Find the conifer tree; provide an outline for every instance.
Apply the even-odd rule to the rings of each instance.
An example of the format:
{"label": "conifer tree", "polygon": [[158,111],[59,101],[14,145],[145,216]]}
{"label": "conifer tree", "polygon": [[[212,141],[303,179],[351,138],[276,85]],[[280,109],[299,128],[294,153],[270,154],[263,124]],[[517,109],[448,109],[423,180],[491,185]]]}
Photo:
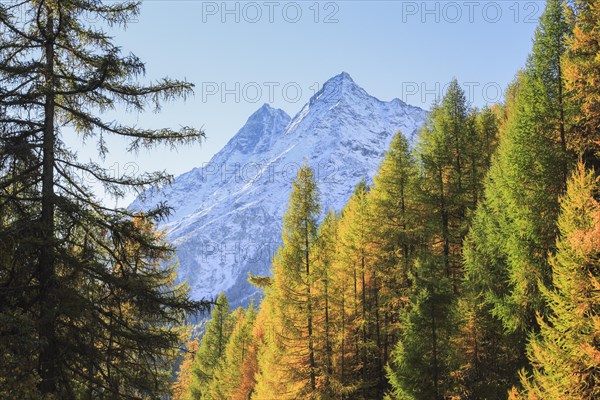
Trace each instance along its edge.
{"label": "conifer tree", "polygon": [[371,211],[368,188],[364,180],[356,185],[354,193],[343,210],[340,222],[339,235],[339,279],[344,280],[339,287],[345,287],[344,327],[348,336],[344,336],[344,354],[353,357],[345,363],[347,379],[344,385],[348,394],[352,390],[356,390],[355,396],[362,398],[375,398],[382,385],[378,371],[383,370],[383,361],[380,352],[382,340],[380,316],[377,309],[380,293],[380,284],[377,279],[373,254],[373,236]]}
{"label": "conifer tree", "polygon": [[600,165],[599,129],[600,123],[600,88],[598,84],[600,80],[600,31],[599,27],[600,15],[600,7],[596,0],[575,0],[568,3],[570,7],[569,21],[573,27],[573,31],[568,40],[568,50],[565,54],[563,65],[565,84],[568,99],[576,111],[572,115],[572,128],[569,132],[568,144],[576,153],[582,154],[583,160],[590,166],[594,166],[597,170]]}
{"label": "conifer tree", "polygon": [[543,312],[544,306],[538,288],[538,282],[548,284],[550,279],[547,255],[553,250],[558,208],[558,198],[564,187],[564,178],[568,165],[568,160],[561,137],[562,125],[560,114],[564,107],[558,94],[562,77],[556,75],[560,70],[558,64],[563,46],[548,46],[555,39],[569,34],[561,16],[562,8],[551,0],[536,34],[534,53],[529,60],[527,69],[519,75],[515,83],[514,100],[510,105],[497,152],[486,180],[485,197],[480,204],[474,224],[472,246],[467,251],[480,253],[469,260],[483,260],[483,264],[466,264],[467,271],[486,287],[486,298],[492,304],[494,313],[509,331],[537,329],[536,312]]}
{"label": "conifer tree", "polygon": [[544,12],[536,29],[533,47],[527,63],[527,69],[530,74],[544,84],[544,95],[547,109],[545,117],[555,135],[554,140],[560,143],[563,149],[567,149],[567,119],[572,115],[565,99],[565,82],[561,60],[567,48],[567,44],[570,34],[570,30],[565,13],[565,0],[547,0]]}
{"label": "conifer tree", "polygon": [[[488,252],[483,258],[493,259],[493,265],[484,271],[478,265],[476,274],[489,280],[488,298],[494,305],[494,312],[509,330],[536,328],[535,313],[544,309],[537,287],[539,281],[549,283],[549,270],[546,257],[553,247],[558,196],[562,189],[566,158],[559,143],[544,133],[545,128],[536,123],[544,113],[540,99],[543,95],[541,82],[524,74],[520,79],[515,111],[499,146],[498,155],[491,168],[486,187],[485,203],[480,212],[489,214],[475,220],[490,226],[476,229],[488,237],[473,239],[476,251]],[[502,285],[502,281],[509,282],[509,288]]]}
{"label": "conifer tree", "polygon": [[[457,395],[462,399],[506,399],[506,392],[518,381],[515,372],[522,365],[523,359],[519,349],[523,347],[524,335],[520,332],[506,332],[500,321],[492,315],[492,308],[485,298],[485,291],[476,279],[468,275],[461,285],[461,295],[456,306],[456,330],[451,342],[455,359],[455,369],[451,372],[456,388]],[[470,233],[465,243],[466,263],[476,262],[470,259],[473,255],[468,249],[473,245],[469,241],[476,236]]]}
{"label": "conifer tree", "polygon": [[521,375],[525,393],[519,396],[513,389],[512,398],[593,400],[600,397],[600,271],[599,267],[600,245],[600,205],[598,198],[600,191],[600,181],[593,170],[587,170],[581,163],[568,182],[567,190],[561,201],[561,212],[558,222],[560,233],[557,243],[557,254],[551,257],[553,288],[543,287],[543,295],[550,310],[547,321],[539,316],[540,332],[531,336],[527,355],[534,368],[531,380],[526,374]]}
{"label": "conifer tree", "polygon": [[187,342],[182,362],[177,373],[177,379],[173,386],[173,400],[190,400],[189,388],[191,384],[193,377],[192,367],[195,355],[199,347],[199,341],[197,337]]}
{"label": "conifer tree", "polygon": [[342,399],[354,398],[359,382],[358,368],[360,355],[359,346],[359,338],[355,322],[358,318],[359,312],[359,292],[358,275],[356,265],[352,258],[349,244],[350,228],[354,206],[356,199],[354,195],[343,209],[337,224],[337,240],[335,244],[336,257],[331,267],[331,274],[333,278],[331,282],[331,296],[333,324],[336,328],[333,353],[335,393],[339,394]]}
{"label": "conifer tree", "polygon": [[376,313],[375,322],[379,334],[378,351],[377,364],[375,370],[379,380],[377,396],[381,397],[386,388],[384,365],[388,363],[391,352],[399,337],[401,331],[399,311],[407,306],[410,283],[408,276],[412,272],[415,256],[422,245],[423,232],[419,219],[422,207],[416,194],[417,170],[416,161],[412,155],[408,142],[400,131],[395,136],[374,179],[374,184],[369,195],[371,243],[374,262],[374,280],[377,284],[377,304],[372,312]]}
{"label": "conifer tree", "polygon": [[[540,115],[544,115],[544,89],[539,80],[523,73],[518,80],[515,100],[501,136],[498,150],[486,179],[484,196],[477,208],[465,247],[465,279],[463,286],[464,297],[461,303],[463,319],[461,331],[472,338],[462,336],[459,345],[462,362],[460,378],[462,389],[476,398],[485,394],[491,398],[504,398],[506,392],[515,382],[515,372],[526,365],[525,340],[527,332],[537,329],[536,313],[546,311],[539,289],[539,282],[550,284],[547,254],[552,251],[557,211],[557,198],[562,189],[565,169],[565,155],[556,130],[546,129],[540,126]],[[482,386],[477,374],[483,374],[488,378]],[[502,330],[492,319],[501,320]],[[477,343],[477,357],[474,350]]]}
{"label": "conifer tree", "polygon": [[[469,209],[468,216],[472,215],[471,212],[475,210],[484,190],[484,178],[490,167],[492,157],[497,147],[498,142],[499,122],[498,117],[491,107],[485,107],[481,110],[475,109],[471,109],[468,118],[468,133],[466,142],[468,143],[464,150],[468,165],[470,169],[468,176],[466,190],[470,194],[467,199],[467,205]],[[470,226],[471,221],[469,217],[468,224]]]}
{"label": "conifer tree", "polygon": [[[412,300],[403,318],[404,324],[411,324],[411,318],[423,321],[419,328],[423,328],[428,317],[430,326],[436,325],[425,336],[433,334],[447,343],[442,351],[436,338],[421,337],[422,345],[418,345],[415,332],[411,332],[409,327],[402,335],[396,351],[396,360],[389,372],[394,394],[400,398],[444,398],[455,394],[455,380],[459,375],[461,367],[456,357],[452,356],[460,342],[460,331],[450,326],[457,323],[450,314],[454,314],[462,280],[462,252],[463,242],[469,227],[471,212],[475,208],[482,191],[482,181],[488,167],[491,154],[494,150],[497,131],[497,120],[490,110],[485,109],[481,113],[474,109],[469,110],[464,93],[455,79],[449,86],[448,92],[434,107],[427,122],[419,136],[416,152],[422,172],[416,182],[412,202],[420,205],[412,220],[421,230],[416,243],[420,246],[411,261],[419,260],[421,279],[440,279],[439,272],[445,271],[446,282],[451,285],[452,291],[446,292],[444,286],[434,289],[428,286],[426,291],[419,287],[412,288]],[[421,362],[418,374],[426,374],[421,377],[406,372],[418,358]],[[444,318],[434,316],[432,309],[443,310]],[[428,300],[417,300],[416,296],[425,296]],[[423,311],[420,304],[427,304],[428,309]],[[427,377],[425,370],[434,372]],[[423,312],[430,312],[429,316],[422,316]],[[445,301],[443,305],[435,301]],[[425,274],[434,274],[431,278]]]}
{"label": "conifer tree", "polygon": [[414,252],[419,241],[419,237],[422,233],[417,220],[421,207],[417,198],[415,185],[417,177],[417,171],[416,162],[411,153],[408,142],[400,131],[394,138],[374,180],[374,185],[370,192],[373,225],[376,235],[375,244],[378,255],[377,264],[383,279],[382,286],[387,286],[390,297],[400,297],[402,289],[408,287],[408,275],[411,268],[411,257]]}
{"label": "conifer tree", "polygon": [[[162,369],[168,350],[177,347],[180,337],[162,325],[181,322],[183,312],[197,310],[201,304],[189,300],[183,288],[170,289],[172,269],[157,273],[156,260],[169,258],[174,250],[147,226],[168,212],[164,204],[136,217],[129,210],[105,207],[81,176],[86,176],[102,186],[108,194],[119,198],[130,188],[140,193],[151,187],[167,183],[171,178],[162,172],[116,178],[97,161],[83,162],[62,139],[62,135],[73,131],[82,141],[96,141],[100,161],[108,153],[107,136],[129,139],[129,151],[153,147],[161,143],[172,145],[195,142],[204,135],[201,131],[186,127],[179,131],[134,127],[103,120],[100,114],[122,108],[140,112],[147,109],[160,110],[160,102],[192,94],[192,84],[168,79],[142,86],[136,81],[144,72],[144,64],[134,55],[123,55],[102,27],[125,27],[139,12],[140,3],[134,1],[106,4],[98,0],[32,0],[0,5],[0,215],[11,215],[2,225],[1,235],[14,237],[13,249],[27,250],[27,257],[3,261],[1,268],[2,303],[20,308],[19,314],[2,313],[14,327],[20,319],[27,319],[29,327],[23,336],[31,363],[23,365],[22,382],[34,383],[41,397],[54,398],[141,396],[159,397],[169,391]],[[121,361],[108,369],[116,353]],[[132,259],[132,249],[140,256]]]}
{"label": "conifer tree", "polygon": [[338,239],[338,217],[336,212],[330,211],[326,216],[319,227],[317,238],[314,245],[315,260],[314,264],[315,278],[315,342],[316,364],[320,367],[317,376],[317,391],[325,398],[330,398],[334,396],[334,388],[339,388],[340,384],[334,371],[334,342],[335,332],[332,299],[332,281],[335,277],[332,268],[336,258],[336,246]]}
{"label": "conifer tree", "polygon": [[255,387],[257,382],[258,364],[258,354],[264,344],[265,338],[265,327],[266,317],[261,304],[261,308],[255,315],[251,331],[250,340],[247,353],[241,366],[241,372],[240,381],[238,386],[231,395],[231,400],[247,400],[254,397]]}
{"label": "conifer tree", "polygon": [[219,365],[214,374],[206,398],[214,400],[227,400],[231,399],[242,383],[243,369],[244,364],[249,356],[252,339],[252,329],[256,316],[256,312],[252,303],[247,310],[238,308],[230,318],[235,319],[235,324],[226,346]]}
{"label": "conifer tree", "polygon": [[452,280],[455,291],[457,291],[461,269],[461,245],[468,229],[467,218],[467,208],[473,204],[474,187],[468,183],[477,180],[471,175],[478,170],[471,165],[474,161],[467,156],[469,146],[474,146],[478,143],[473,136],[468,123],[468,107],[464,93],[455,78],[450,84],[446,95],[434,106],[420,135],[417,147],[417,153],[423,168],[423,176],[419,185],[422,191],[421,196],[427,217],[423,221],[426,227],[429,243],[439,243],[436,252],[441,253],[441,259],[445,266],[447,275]]}
{"label": "conifer tree", "polygon": [[276,290],[273,286],[268,286],[265,291],[265,297],[261,303],[261,307],[257,319],[256,330],[260,329],[262,324],[263,330],[260,334],[261,338],[257,347],[257,361],[256,382],[254,386],[252,398],[259,400],[267,400],[275,398],[290,399],[296,398],[289,388],[291,385],[291,374],[290,369],[294,368],[295,364],[291,361],[285,360],[285,352],[289,351],[285,346],[281,332],[283,328],[282,322],[277,318],[278,309],[276,308],[275,297],[272,293]]}
{"label": "conifer tree", "polygon": [[[491,306],[485,302],[485,291],[480,281],[467,273],[460,284],[460,294],[456,307],[456,330],[451,342],[455,356],[455,369],[451,373],[455,383],[457,395],[467,399],[505,399],[507,390],[515,383],[514,370],[518,368],[520,358],[514,349],[515,343],[523,343],[518,334],[503,332],[502,324],[491,315]],[[475,210],[483,196],[484,178],[492,162],[492,156],[497,146],[499,126],[506,116],[506,107],[495,106],[495,108],[485,108],[479,112],[473,109],[470,118],[474,146],[468,147],[471,163],[473,180],[470,189],[473,193],[470,211]],[[478,212],[473,223],[469,220],[470,231],[463,243],[463,263],[469,265],[476,263],[485,263],[484,259],[472,259],[481,255],[472,253],[473,239],[483,233],[474,230],[481,229]],[[510,104],[512,100],[512,92],[509,87],[506,103]]]}
{"label": "conifer tree", "polygon": [[450,371],[451,348],[448,344],[452,334],[452,313],[454,298],[451,281],[448,276],[441,256],[433,256],[419,259],[416,263],[412,279],[414,283],[411,293],[409,307],[403,321],[403,331],[401,339],[396,347],[392,366],[388,368],[388,377],[392,386],[391,397],[400,400],[440,400],[448,398],[448,393],[452,393],[452,382],[449,375]]}
{"label": "conifer tree", "polygon": [[210,385],[215,375],[217,369],[221,363],[225,355],[225,350],[235,322],[231,319],[229,303],[225,293],[221,293],[217,299],[209,321],[206,322],[204,334],[203,334],[198,351],[196,353],[192,367],[193,377],[189,389],[189,396],[194,399],[211,399],[209,391]]}
{"label": "conifer tree", "polygon": [[[526,334],[538,330],[537,313],[545,314],[546,307],[538,285],[550,285],[551,279],[547,256],[553,252],[558,208],[558,198],[564,187],[565,176],[569,163],[565,148],[570,139],[566,135],[570,110],[564,98],[560,61],[570,29],[565,23],[562,2],[550,0],[537,28],[532,55],[528,59],[527,68],[519,74],[507,92],[506,102],[502,112],[500,140],[484,185],[484,196],[480,199],[465,246],[465,279],[463,283],[464,295],[460,305],[464,317],[461,323],[462,336],[457,339],[460,368],[457,372],[459,388],[466,396],[477,397],[502,398],[518,378],[515,372],[528,364],[525,352]],[[494,319],[502,323],[502,331]]]}
{"label": "conifer tree", "polygon": [[[279,249],[273,261],[273,281],[267,293],[268,323],[272,331],[267,334],[264,350],[259,357],[259,376],[263,379],[258,379],[256,396],[260,399],[279,398],[317,398],[317,375],[319,370],[315,353],[315,279],[313,246],[316,240],[318,227],[317,220],[320,210],[318,191],[312,170],[305,163],[300,169],[293,184],[287,211],[284,217],[282,233],[283,244]],[[275,380],[276,375],[282,379]]]}

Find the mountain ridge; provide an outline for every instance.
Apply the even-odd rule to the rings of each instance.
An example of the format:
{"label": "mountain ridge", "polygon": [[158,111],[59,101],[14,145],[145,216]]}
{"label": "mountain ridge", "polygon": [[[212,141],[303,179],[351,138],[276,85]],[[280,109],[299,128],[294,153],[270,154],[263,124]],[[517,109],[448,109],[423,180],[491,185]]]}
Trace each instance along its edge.
{"label": "mountain ridge", "polygon": [[426,111],[398,100],[382,101],[370,95],[353,81],[349,74],[343,72],[326,81],[293,118],[283,111],[264,104],[250,116],[242,128],[210,161],[175,178],[173,184],[159,191],[147,193],[146,200],[136,199],[130,207],[141,210],[159,201],[166,201],[175,211],[159,228],[166,228],[169,238],[176,247],[179,261],[179,279],[189,281],[193,298],[214,297],[222,290],[227,293],[232,305],[246,304],[258,291],[247,283],[247,272],[262,275],[269,274],[271,257],[281,242],[281,220],[287,206],[291,184],[300,165],[306,161],[314,170],[320,191],[323,210],[340,210],[351,195],[355,185],[361,179],[371,181],[395,133],[401,129],[410,141],[425,120]]}

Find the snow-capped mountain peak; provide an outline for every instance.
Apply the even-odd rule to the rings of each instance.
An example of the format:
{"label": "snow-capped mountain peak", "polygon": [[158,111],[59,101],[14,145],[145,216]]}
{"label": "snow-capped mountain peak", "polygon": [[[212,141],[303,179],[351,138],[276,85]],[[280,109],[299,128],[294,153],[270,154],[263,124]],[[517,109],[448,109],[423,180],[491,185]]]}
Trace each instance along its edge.
{"label": "snow-capped mountain peak", "polygon": [[159,193],[150,194],[144,203],[136,199],[131,208],[142,209],[164,199],[175,211],[165,225],[177,251],[181,279],[188,279],[194,298],[215,296],[222,290],[226,291],[233,305],[247,303],[249,296],[256,295],[256,289],[246,282],[248,273],[269,274],[271,258],[281,241],[281,220],[287,206],[291,183],[304,160],[314,169],[319,186],[323,208],[340,210],[350,196],[356,183],[361,179],[371,180],[394,134],[401,129],[410,140],[423,123],[426,115],[424,110],[406,104],[397,99],[387,102],[381,101],[370,95],[353,81],[349,74],[343,72],[327,81],[293,119],[284,112],[265,104],[249,117],[246,123],[221,151],[216,154],[209,163],[177,177],[172,185]]}
{"label": "snow-capped mountain peak", "polygon": [[275,109],[266,103],[249,117],[246,123],[231,140],[226,146],[224,150],[232,146],[237,150],[245,154],[264,151],[271,145],[273,137],[281,133],[290,120],[290,116],[281,109]]}
{"label": "snow-capped mountain peak", "polygon": [[340,101],[345,100],[348,102],[364,99],[370,97],[366,91],[356,84],[348,73],[343,72],[325,82],[322,87],[309,101],[309,105],[312,105],[317,102],[332,105]]}

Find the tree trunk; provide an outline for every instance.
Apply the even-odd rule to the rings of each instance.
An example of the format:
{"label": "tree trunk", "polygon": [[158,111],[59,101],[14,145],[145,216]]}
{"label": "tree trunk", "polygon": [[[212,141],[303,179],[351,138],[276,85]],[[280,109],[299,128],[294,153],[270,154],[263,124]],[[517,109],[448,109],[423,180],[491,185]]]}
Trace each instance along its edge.
{"label": "tree trunk", "polygon": [[440,201],[442,229],[443,250],[444,256],[444,263],[446,271],[447,277],[451,278],[450,262],[449,257],[449,229],[448,212],[446,208],[443,177],[443,172],[441,167],[438,167],[439,176],[440,192]]}
{"label": "tree trunk", "polygon": [[[344,376],[345,378],[345,337],[346,333],[345,328],[345,293],[342,292],[341,313],[341,329],[342,333],[341,340],[341,358],[340,362],[341,366],[340,375],[340,383],[343,388],[345,381]],[[345,399],[343,391],[341,395],[342,400]]]}
{"label": "tree trunk", "polygon": [[42,242],[40,250],[39,269],[38,274],[40,292],[39,296],[40,306],[40,316],[38,322],[38,333],[40,341],[39,369],[40,379],[39,390],[44,395],[57,394],[58,358],[55,330],[56,331],[57,304],[55,289],[56,281],[54,251],[55,228],[54,221],[55,210],[54,201],[54,169],[55,127],[54,123],[55,105],[54,93],[55,89],[54,62],[55,53],[53,33],[54,29],[53,14],[48,8],[48,19],[46,26],[48,37],[46,38],[45,53],[46,62],[44,75],[46,90],[44,109],[45,114],[43,144],[41,217],[40,221]]}
{"label": "tree trunk", "polygon": [[332,348],[330,338],[330,331],[329,308],[328,285],[328,280],[326,277],[325,282],[324,290],[325,300],[325,332],[326,354],[326,374],[325,385],[326,391],[329,396],[330,393],[330,378],[332,375]]}
{"label": "tree trunk", "polygon": [[363,394],[364,398],[367,398],[367,354],[366,347],[367,343],[366,322],[366,306],[365,273],[365,258],[364,253],[361,257],[361,281],[362,291],[361,295],[362,299],[362,340],[361,353],[362,369],[361,367],[362,375],[362,380]]}
{"label": "tree trunk", "polygon": [[436,400],[440,399],[439,382],[438,352],[437,343],[437,331],[435,313],[435,305],[432,301],[431,310],[432,313],[431,318],[432,340],[432,352],[433,374],[433,379],[435,398]]}
{"label": "tree trunk", "polygon": [[316,389],[316,369],[314,353],[313,338],[313,321],[312,310],[311,287],[310,267],[309,252],[309,234],[308,230],[309,222],[306,220],[305,245],[305,262],[307,286],[307,305],[308,315],[307,319],[308,339],[309,360],[310,368],[310,383],[312,392],[314,396]]}

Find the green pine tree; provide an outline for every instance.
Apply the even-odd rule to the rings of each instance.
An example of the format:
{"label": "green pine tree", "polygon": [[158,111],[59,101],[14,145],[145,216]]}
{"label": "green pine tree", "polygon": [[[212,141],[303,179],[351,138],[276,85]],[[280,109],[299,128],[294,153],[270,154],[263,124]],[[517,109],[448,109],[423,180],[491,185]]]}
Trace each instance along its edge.
{"label": "green pine tree", "polygon": [[[465,279],[463,283],[462,315],[466,316],[461,323],[462,336],[459,340],[459,358],[462,365],[459,371],[459,385],[463,394],[473,397],[504,398],[506,391],[519,379],[515,372],[527,365],[525,346],[527,333],[539,329],[536,313],[546,313],[546,306],[540,291],[540,284],[548,286],[551,282],[548,254],[554,252],[559,195],[563,192],[569,157],[565,149],[569,139],[565,134],[570,111],[564,99],[561,60],[569,30],[565,21],[562,1],[549,0],[536,33],[532,55],[528,58],[527,68],[519,74],[507,92],[506,103],[502,112],[500,140],[484,184],[484,196],[480,199],[465,245]],[[487,379],[483,382],[478,377],[479,373]],[[501,331],[494,318],[502,323]]]}
{"label": "green pine tree", "polygon": [[553,248],[553,239],[556,233],[556,219],[558,208],[558,196],[562,190],[566,158],[561,145],[545,132],[550,132],[540,116],[545,115],[543,82],[524,74],[520,77],[515,109],[500,142],[497,155],[488,175],[485,191],[485,200],[478,213],[483,213],[475,221],[489,226],[476,229],[485,236],[473,240],[475,251],[486,252],[478,258],[493,260],[493,265],[484,270],[482,265],[466,265],[469,270],[478,269],[472,273],[488,281],[488,298],[494,305],[494,312],[510,331],[536,329],[535,312],[543,312],[544,307],[538,288],[538,282],[549,283],[549,269],[546,256]]}
{"label": "green pine tree", "polygon": [[567,147],[567,126],[568,118],[572,116],[565,98],[565,82],[562,64],[562,58],[566,51],[569,38],[571,34],[571,29],[567,21],[565,9],[566,5],[565,0],[546,0],[546,5],[535,33],[533,48],[527,63],[527,70],[534,77],[544,83],[547,110],[545,115],[547,123],[552,126],[552,131],[555,135],[555,140],[559,142],[565,151]]}
{"label": "green pine tree", "polygon": [[408,142],[401,132],[397,132],[374,179],[374,185],[370,192],[372,210],[373,228],[375,232],[378,257],[377,263],[383,279],[382,285],[388,288],[390,297],[401,297],[403,288],[408,288],[408,275],[412,267],[411,258],[419,242],[422,232],[417,220],[421,206],[416,196],[417,167]]}

